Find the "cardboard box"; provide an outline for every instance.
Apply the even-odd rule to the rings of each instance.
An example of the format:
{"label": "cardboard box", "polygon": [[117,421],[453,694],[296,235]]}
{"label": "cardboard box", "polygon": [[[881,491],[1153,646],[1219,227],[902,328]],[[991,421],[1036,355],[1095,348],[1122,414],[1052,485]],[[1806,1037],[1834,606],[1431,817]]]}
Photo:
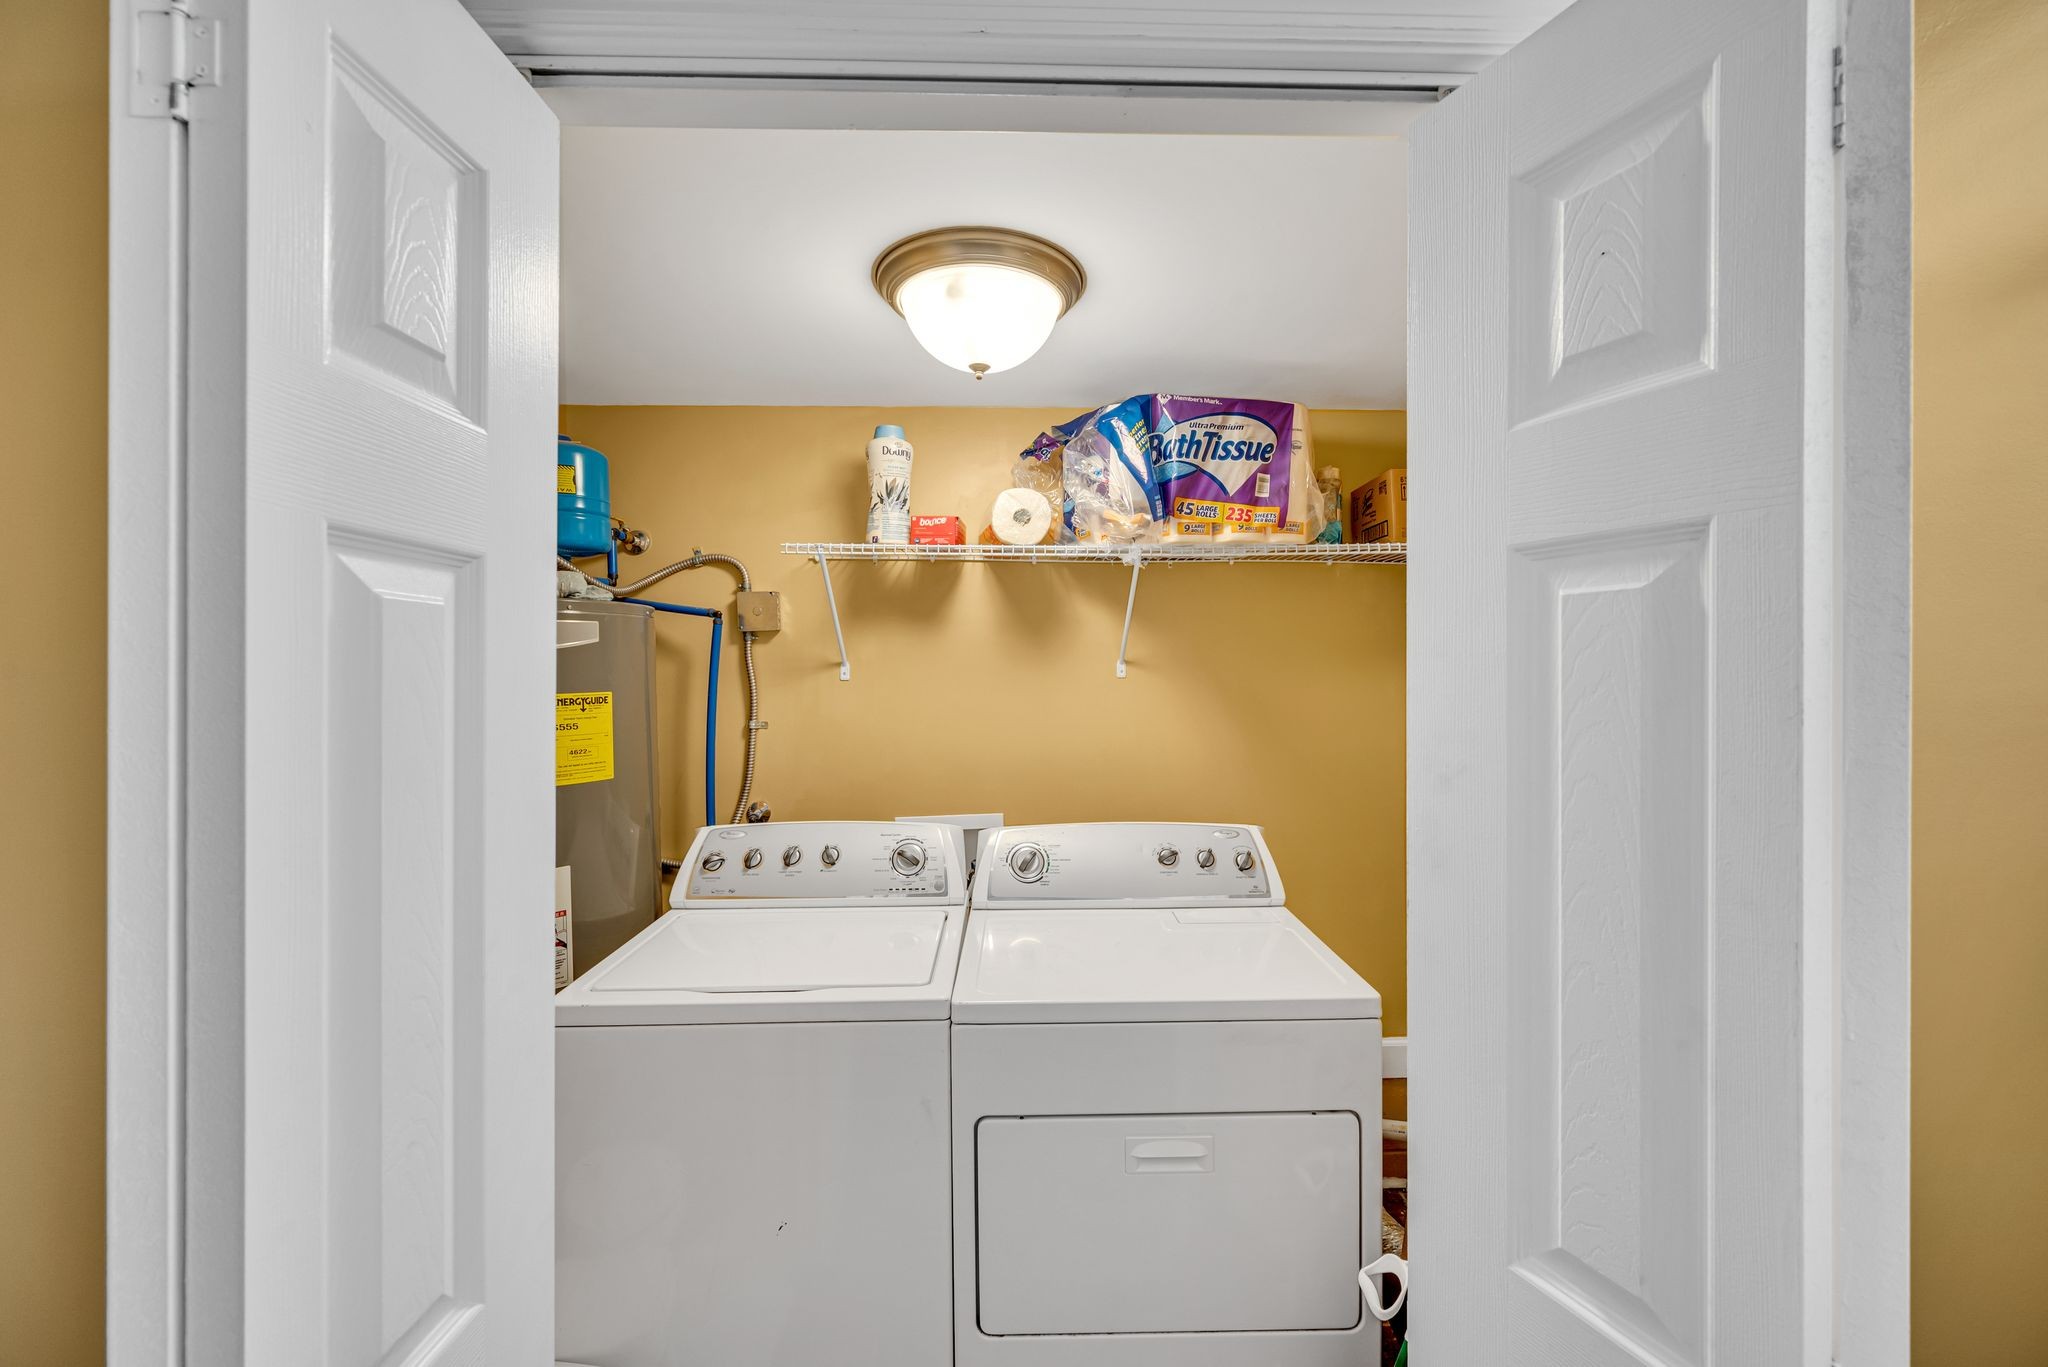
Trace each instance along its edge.
{"label": "cardboard box", "polygon": [[966,545],[964,526],[959,516],[926,516],[921,515],[910,518],[910,544],[933,545]]}
{"label": "cardboard box", "polygon": [[1349,539],[1355,543],[1391,542],[1405,543],[1407,536],[1407,481],[1405,468],[1392,468],[1351,490],[1350,499]]}

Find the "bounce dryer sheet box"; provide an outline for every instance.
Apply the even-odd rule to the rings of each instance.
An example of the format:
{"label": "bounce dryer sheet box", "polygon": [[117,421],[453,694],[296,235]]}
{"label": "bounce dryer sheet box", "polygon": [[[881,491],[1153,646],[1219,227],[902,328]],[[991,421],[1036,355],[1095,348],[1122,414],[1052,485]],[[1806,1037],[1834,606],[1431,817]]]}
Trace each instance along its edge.
{"label": "bounce dryer sheet box", "polygon": [[915,545],[964,545],[966,541],[964,525],[959,517],[947,515],[913,515],[910,521],[910,542]]}
{"label": "bounce dryer sheet box", "polygon": [[1407,535],[1407,485],[1405,468],[1394,468],[1384,472],[1354,489],[1351,494],[1351,540],[1356,543],[1392,542],[1405,543]]}
{"label": "bounce dryer sheet box", "polygon": [[1162,394],[1153,396],[1149,447],[1151,468],[1169,519],[1163,531],[1170,538],[1266,536],[1288,523],[1296,407],[1288,402]]}

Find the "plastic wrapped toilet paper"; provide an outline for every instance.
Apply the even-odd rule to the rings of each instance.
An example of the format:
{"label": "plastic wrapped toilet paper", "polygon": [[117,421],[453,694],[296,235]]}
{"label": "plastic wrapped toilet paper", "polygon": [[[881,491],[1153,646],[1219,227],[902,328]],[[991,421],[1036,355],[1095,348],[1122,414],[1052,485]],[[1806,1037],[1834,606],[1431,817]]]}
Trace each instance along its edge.
{"label": "plastic wrapped toilet paper", "polygon": [[1152,403],[1151,465],[1170,516],[1170,532],[1175,538],[1208,536],[1220,540],[1265,539],[1282,530],[1291,515],[1300,516],[1298,503],[1290,510],[1296,462],[1293,437],[1298,408],[1294,404],[1257,400],[1161,394]]}
{"label": "plastic wrapped toilet paper", "polygon": [[1309,416],[1306,407],[1296,404],[1294,408],[1286,475],[1287,491],[1280,520],[1274,525],[1221,524],[1215,531],[1217,540],[1232,541],[1254,540],[1275,544],[1302,544],[1314,538],[1309,523],[1319,532],[1324,518],[1323,502],[1319,486],[1315,483],[1314,452],[1308,425]]}
{"label": "plastic wrapped toilet paper", "polygon": [[1019,546],[1039,545],[1049,540],[1054,526],[1053,506],[1042,493],[1030,488],[1014,487],[1000,491],[991,508],[989,527],[995,539],[1003,544]]}
{"label": "plastic wrapped toilet paper", "polygon": [[1137,396],[1048,429],[1022,456],[1027,461],[1061,457],[1067,540],[1123,543],[1187,538],[1301,541],[1315,499],[1305,410],[1292,403],[1163,393]]}

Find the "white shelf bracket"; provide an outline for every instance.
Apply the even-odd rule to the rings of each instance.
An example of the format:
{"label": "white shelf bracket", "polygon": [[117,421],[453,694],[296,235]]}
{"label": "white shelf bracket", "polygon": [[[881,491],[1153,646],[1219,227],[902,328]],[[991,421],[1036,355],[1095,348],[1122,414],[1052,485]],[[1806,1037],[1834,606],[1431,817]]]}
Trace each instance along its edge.
{"label": "white shelf bracket", "polygon": [[1131,574],[1126,610],[1118,656],[1115,668],[1115,676],[1120,679],[1127,677],[1127,653],[1140,572],[1142,568],[1142,558],[1134,551],[1128,558]]}
{"label": "white shelf bracket", "polygon": [[815,557],[820,569],[836,642],[840,658],[839,680],[850,681],[850,662],[848,658],[827,556],[821,553]]}

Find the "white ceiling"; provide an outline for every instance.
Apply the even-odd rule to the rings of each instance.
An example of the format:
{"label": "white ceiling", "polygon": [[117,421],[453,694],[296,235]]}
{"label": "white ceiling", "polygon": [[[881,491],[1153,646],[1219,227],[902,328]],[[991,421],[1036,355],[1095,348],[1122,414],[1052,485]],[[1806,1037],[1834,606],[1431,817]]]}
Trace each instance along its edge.
{"label": "white ceiling", "polygon": [[[1090,406],[1138,392],[1169,391],[1272,397],[1326,407],[1393,408],[1404,406],[1405,141],[1395,137],[567,126],[563,129],[562,401],[583,404],[944,405]],[[989,223],[1039,233],[1069,248],[1089,272],[1088,291],[1039,354],[1019,368],[978,382],[929,358],[869,283],[873,257],[899,236],[952,223]]]}

